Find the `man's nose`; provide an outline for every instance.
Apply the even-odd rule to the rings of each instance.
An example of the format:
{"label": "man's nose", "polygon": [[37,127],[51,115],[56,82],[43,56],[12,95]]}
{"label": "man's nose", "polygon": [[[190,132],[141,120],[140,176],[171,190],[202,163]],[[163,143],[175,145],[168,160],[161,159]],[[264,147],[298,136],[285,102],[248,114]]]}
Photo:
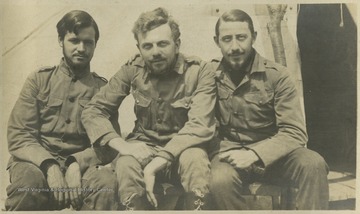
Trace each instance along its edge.
{"label": "man's nose", "polygon": [[83,42],[81,42],[77,45],[77,49],[80,53],[81,52],[85,51],[85,46]]}
{"label": "man's nose", "polygon": [[242,49],[240,45],[236,39],[233,39],[231,43],[231,48],[230,46],[231,50],[232,51],[241,51]]}
{"label": "man's nose", "polygon": [[160,56],[161,55],[161,51],[160,48],[155,45],[152,50],[152,54],[155,58],[155,56]]}

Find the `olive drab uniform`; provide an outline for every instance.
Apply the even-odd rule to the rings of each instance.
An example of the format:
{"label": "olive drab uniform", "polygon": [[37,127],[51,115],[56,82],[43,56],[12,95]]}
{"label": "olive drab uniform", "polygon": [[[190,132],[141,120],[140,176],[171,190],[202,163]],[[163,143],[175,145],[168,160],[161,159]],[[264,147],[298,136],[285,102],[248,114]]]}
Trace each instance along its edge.
{"label": "olive drab uniform", "polygon": [[[104,146],[110,140],[119,136],[108,119],[110,115],[116,113],[124,98],[131,93],[135,101],[134,109],[136,117],[135,126],[133,130],[126,139],[129,142],[145,142],[153,152],[154,156],[160,156],[172,162],[173,175],[180,175],[182,185],[187,193],[202,191],[201,196],[209,192],[208,186],[210,171],[208,158],[204,144],[213,138],[215,129],[214,108],[216,94],[214,76],[206,63],[194,57],[187,57],[179,53],[175,67],[165,74],[155,75],[149,70],[141,56],[137,55],[127,63],[110,79],[109,84],[104,87],[87,106],[82,116],[84,125],[92,143],[98,143]],[[116,162],[116,169],[118,177],[120,200],[126,207],[134,195],[144,196],[145,191],[142,170],[151,159],[140,163],[131,156],[120,156]],[[136,207],[133,209],[147,209],[144,207]]]}
{"label": "olive drab uniform", "polygon": [[[115,178],[112,172],[95,170],[95,166],[91,167],[83,160],[95,158],[90,148],[91,143],[81,122],[81,114],[84,107],[97,92],[105,85],[107,81],[95,73],[90,73],[90,68],[84,69],[79,76],[75,76],[62,58],[59,66],[42,68],[28,77],[11,114],[8,125],[8,146],[11,157],[8,165],[11,183],[7,189],[6,210],[29,210],[52,209],[49,199],[49,192],[43,191],[34,193],[31,188],[37,189],[48,188],[45,176],[46,172],[42,172],[45,162],[52,161],[59,164],[64,173],[66,169],[65,161],[71,154],[81,166],[83,178],[83,185],[90,185],[83,187],[100,188],[106,187],[114,189]],[[84,209],[114,209],[113,202],[103,200],[102,197],[114,197],[114,192],[84,192]],[[30,188],[30,191],[17,191],[21,188]]]}
{"label": "olive drab uniform", "polygon": [[264,180],[280,184],[290,184],[299,189],[297,204],[297,209],[326,209],[328,195],[327,172],[327,165],[321,156],[314,152],[305,148],[308,139],[304,119],[301,108],[300,99],[294,83],[285,67],[264,58],[254,51],[254,58],[241,82],[236,86],[232,81],[222,59],[214,59],[211,63],[216,74],[217,94],[216,116],[219,122],[218,139],[211,150],[212,162],[212,182],[211,186],[218,209],[248,209],[245,203],[240,200],[242,183],[255,181],[247,175],[239,174],[229,164],[219,161],[218,153],[234,149],[245,149],[254,151],[260,159],[259,166],[265,168]]}

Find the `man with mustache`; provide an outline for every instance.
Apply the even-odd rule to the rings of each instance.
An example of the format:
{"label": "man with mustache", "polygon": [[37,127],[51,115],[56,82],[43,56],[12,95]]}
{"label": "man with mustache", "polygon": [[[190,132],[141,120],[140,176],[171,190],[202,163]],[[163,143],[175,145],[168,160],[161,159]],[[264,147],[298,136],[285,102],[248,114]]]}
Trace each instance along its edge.
{"label": "man with mustache", "polygon": [[249,209],[242,195],[250,183],[257,181],[292,187],[298,189],[296,200],[296,209],[327,209],[329,194],[327,178],[328,168],[323,158],[317,153],[305,148],[308,139],[304,119],[300,105],[300,98],[293,81],[285,67],[266,59],[259,55],[253,47],[256,37],[251,17],[242,10],[231,10],[220,17],[216,24],[214,41],[221,50],[223,57],[212,61],[215,70],[218,95],[218,99],[216,107],[216,116],[219,122],[218,138],[211,152],[211,184],[210,188],[217,208],[223,210]]}
{"label": "man with mustache", "polygon": [[[93,144],[108,145],[118,151],[119,155],[115,161],[120,200],[127,210],[144,210],[157,208],[158,202],[154,193],[155,178],[158,183],[166,181],[183,186],[186,193],[185,202],[185,209],[203,209],[210,205],[207,202],[209,187],[210,164],[205,147],[208,141],[213,138],[215,129],[214,107],[216,98],[214,75],[209,66],[198,58],[185,56],[179,52],[180,44],[180,33],[179,26],[164,8],[159,8],[143,13],[134,24],[133,32],[141,55],[136,55],[134,59],[125,64],[110,80],[108,84],[90,101],[82,115],[83,124]],[[117,112],[123,100],[131,92],[135,100],[134,108],[136,117],[135,127],[125,140],[116,133],[108,118]]]}
{"label": "man with mustache", "polygon": [[91,144],[82,125],[80,118],[84,105],[106,84],[106,80],[100,77],[95,73],[90,72],[90,62],[93,56],[99,36],[98,26],[92,17],[87,12],[75,10],[66,14],[57,24],[58,40],[63,53],[63,57],[58,66],[46,67],[40,69],[29,76],[26,81],[11,114],[8,124],[8,146],[11,158],[8,164],[11,184],[7,187],[7,198],[5,204],[6,210],[59,210],[67,207],[71,204],[74,209],[87,209],[104,210],[117,208],[116,195],[116,177],[112,170],[95,166],[89,167],[88,159],[96,159],[93,150],[89,148]]}

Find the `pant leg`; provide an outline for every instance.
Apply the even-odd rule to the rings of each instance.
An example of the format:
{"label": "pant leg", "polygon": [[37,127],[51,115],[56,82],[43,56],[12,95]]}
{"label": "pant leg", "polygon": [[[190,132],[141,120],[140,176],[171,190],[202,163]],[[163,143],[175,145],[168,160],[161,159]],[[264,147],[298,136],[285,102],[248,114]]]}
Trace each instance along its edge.
{"label": "pant leg", "polygon": [[185,191],[185,200],[184,209],[189,210],[195,210],[210,209],[212,208],[209,194],[210,172],[210,162],[206,151],[202,148],[198,147],[189,148],[182,152],[179,157],[178,162],[178,172],[176,173],[180,179],[181,184]]}
{"label": "pant leg", "polygon": [[126,200],[130,198],[131,196],[135,194],[139,196],[145,196],[145,186],[142,166],[140,164],[133,156],[120,156],[116,161],[115,169],[117,178],[120,201],[124,204]]}
{"label": "pant leg", "polygon": [[117,189],[118,189],[116,179],[115,173],[113,169],[109,167],[97,166],[92,166],[85,172],[82,178],[83,198],[83,203],[82,210],[117,210],[118,206]]}
{"label": "pant leg", "polygon": [[16,162],[9,170],[10,176],[10,180],[11,184],[6,188],[7,194],[7,198],[5,202],[5,206],[6,210],[15,211],[47,210],[49,203],[50,193],[46,191],[35,191],[38,190],[44,190],[49,188],[45,177],[42,171],[36,166],[30,163],[24,162]]}
{"label": "pant leg", "polygon": [[178,171],[181,181],[181,183],[185,191],[186,192],[190,192],[196,190],[198,190],[205,194],[209,193],[210,173],[210,162],[207,153],[203,148],[189,148],[182,152],[180,156],[179,155]]}
{"label": "pant leg", "polygon": [[234,168],[228,163],[219,161],[219,155],[215,155],[211,162],[211,171],[210,190],[214,203],[216,209],[223,210],[249,210],[245,200],[242,195],[246,189],[248,184],[249,175],[244,171],[239,171]]}
{"label": "pant leg", "polygon": [[328,208],[329,193],[329,189],[327,177],[328,171],[328,167],[324,159],[317,153],[305,148],[298,148],[284,158],[275,163],[266,170],[265,179],[268,179],[277,184],[291,186],[298,189],[296,200],[296,208],[300,210],[324,210]]}

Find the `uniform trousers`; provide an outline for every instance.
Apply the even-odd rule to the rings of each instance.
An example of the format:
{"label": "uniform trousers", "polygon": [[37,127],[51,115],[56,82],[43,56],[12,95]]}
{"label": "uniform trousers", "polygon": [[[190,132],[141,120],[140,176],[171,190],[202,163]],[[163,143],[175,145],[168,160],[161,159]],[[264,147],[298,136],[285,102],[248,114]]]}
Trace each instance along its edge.
{"label": "uniform trousers", "polygon": [[[35,210],[53,210],[52,206],[53,202],[49,194],[54,194],[50,191],[44,191],[49,189],[45,175],[41,170],[41,169],[31,163],[25,162],[16,162],[9,169],[11,183],[7,188],[7,194],[8,198],[6,199],[5,206],[6,210],[24,210],[28,211]],[[81,184],[82,182],[82,190],[83,204],[81,210],[115,210],[118,208],[117,191],[118,187],[117,186],[115,173],[111,168],[96,166],[92,166],[86,171],[82,177]]]}
{"label": "uniform trousers", "polygon": [[[210,162],[206,150],[202,148],[194,147],[185,150],[180,154],[179,158],[175,160],[172,164],[168,166],[163,170],[157,173],[156,178],[156,184],[167,182],[183,188],[186,193],[194,191],[199,191],[203,194],[209,193],[210,171]],[[115,166],[119,187],[119,191],[120,201],[125,205],[130,198],[135,195],[142,197],[146,195],[143,171],[144,168],[151,160],[145,163],[141,163],[132,156],[126,155],[128,156],[118,156],[115,162],[117,166]],[[149,146],[154,155],[162,148],[158,146]]]}
{"label": "uniform trousers", "polygon": [[301,210],[324,210],[328,209],[329,191],[327,176],[329,168],[323,158],[317,153],[305,148],[298,148],[279,160],[265,168],[265,173],[261,176],[250,171],[244,170],[238,170],[234,168],[228,163],[220,161],[218,155],[214,156],[211,162],[211,176],[210,189],[216,208],[222,210],[245,210],[249,209],[242,194],[247,191],[248,185],[256,181],[282,186],[297,188],[298,192],[296,198],[296,209]]}

